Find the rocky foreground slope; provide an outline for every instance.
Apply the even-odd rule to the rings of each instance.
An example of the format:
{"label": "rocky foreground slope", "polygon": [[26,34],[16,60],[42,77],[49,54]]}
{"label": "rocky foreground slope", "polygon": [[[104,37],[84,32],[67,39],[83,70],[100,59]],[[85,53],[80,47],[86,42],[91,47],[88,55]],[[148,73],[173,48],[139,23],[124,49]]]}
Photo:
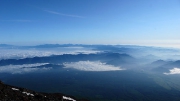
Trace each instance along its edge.
{"label": "rocky foreground slope", "polygon": [[9,85],[7,85],[0,81],[0,101],[87,101],[89,100],[81,99],[76,99],[76,98],[72,96],[68,96],[60,93],[43,93],[37,92],[23,88],[11,86]]}

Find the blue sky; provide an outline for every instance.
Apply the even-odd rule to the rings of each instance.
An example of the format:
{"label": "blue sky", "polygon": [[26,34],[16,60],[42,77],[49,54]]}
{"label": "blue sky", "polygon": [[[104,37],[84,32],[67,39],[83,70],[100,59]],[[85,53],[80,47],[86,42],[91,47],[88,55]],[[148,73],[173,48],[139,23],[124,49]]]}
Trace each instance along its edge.
{"label": "blue sky", "polygon": [[21,45],[26,44],[33,44],[54,43],[65,44],[63,43],[84,44],[127,44],[142,45],[161,46],[165,46],[180,47],[180,0],[0,0],[0,43],[17,44]]}

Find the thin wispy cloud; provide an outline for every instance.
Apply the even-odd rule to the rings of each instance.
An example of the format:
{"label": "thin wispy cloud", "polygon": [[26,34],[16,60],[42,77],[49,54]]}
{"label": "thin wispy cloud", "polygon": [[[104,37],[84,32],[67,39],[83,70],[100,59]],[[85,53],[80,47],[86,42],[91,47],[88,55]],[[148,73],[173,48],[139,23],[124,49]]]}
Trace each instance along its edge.
{"label": "thin wispy cloud", "polygon": [[63,16],[71,17],[80,18],[85,18],[82,16],[76,15],[66,14],[53,11],[47,10],[43,10],[49,13],[58,15]]}
{"label": "thin wispy cloud", "polygon": [[0,66],[0,73],[10,73],[15,74],[19,73],[17,74],[21,73],[19,74],[23,73],[27,73],[37,71],[42,71],[51,69],[51,67],[47,68],[43,67],[44,68],[32,68],[35,67],[42,66],[50,63],[37,63],[35,64],[30,64],[16,65],[12,65]]}

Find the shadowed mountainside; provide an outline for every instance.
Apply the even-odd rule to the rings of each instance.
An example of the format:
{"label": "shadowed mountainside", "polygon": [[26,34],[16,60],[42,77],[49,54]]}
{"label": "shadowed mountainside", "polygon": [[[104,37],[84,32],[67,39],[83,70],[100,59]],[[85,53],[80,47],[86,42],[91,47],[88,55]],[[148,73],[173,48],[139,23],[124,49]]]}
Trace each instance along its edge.
{"label": "shadowed mountainside", "polygon": [[73,98],[75,97],[64,95],[66,94],[56,93],[43,93],[37,92],[23,88],[11,86],[9,85],[7,85],[0,81],[0,101],[89,101],[87,100],[79,99]]}

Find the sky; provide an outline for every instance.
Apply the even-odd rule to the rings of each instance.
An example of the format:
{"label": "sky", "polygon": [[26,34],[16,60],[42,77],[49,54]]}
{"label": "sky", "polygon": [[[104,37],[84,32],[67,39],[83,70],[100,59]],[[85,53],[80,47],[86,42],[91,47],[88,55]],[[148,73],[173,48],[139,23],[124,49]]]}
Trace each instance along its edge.
{"label": "sky", "polygon": [[180,0],[0,0],[0,44],[9,44],[26,45],[54,43],[63,44],[69,43],[76,44],[115,44],[138,45],[155,46],[180,47]]}

